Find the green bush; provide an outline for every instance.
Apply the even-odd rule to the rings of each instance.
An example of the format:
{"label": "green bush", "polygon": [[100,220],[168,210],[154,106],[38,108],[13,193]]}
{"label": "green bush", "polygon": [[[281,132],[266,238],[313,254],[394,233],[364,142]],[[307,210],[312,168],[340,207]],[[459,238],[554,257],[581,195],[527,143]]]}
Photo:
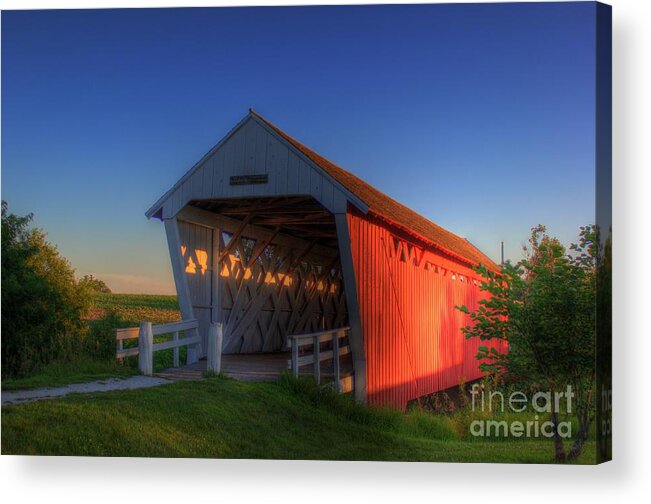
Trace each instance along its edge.
{"label": "green bush", "polygon": [[85,355],[92,358],[100,360],[115,360],[116,346],[115,329],[126,326],[124,322],[114,311],[109,311],[102,319],[94,321],[89,324],[89,329],[85,335],[82,348]]}
{"label": "green bush", "polygon": [[82,317],[89,307],[89,293],[76,282],[71,264],[60,255],[56,247],[48,242],[43,231],[28,227],[32,219],[32,214],[20,217],[8,212],[7,203],[2,201],[2,289],[1,294],[2,316],[2,378],[24,376],[50,362],[75,356],[79,351],[79,337],[83,334],[85,327]]}
{"label": "green bush", "polygon": [[110,294],[111,292],[110,288],[106,284],[105,282],[95,277],[91,274],[92,275],[84,275],[79,281],[79,285],[90,290],[94,292],[105,293]]}
{"label": "green bush", "polygon": [[[538,388],[549,391],[562,391],[569,385],[574,395],[573,412],[580,426],[576,432],[572,448],[567,452],[555,426],[554,444],[557,461],[577,459],[589,433],[595,414],[594,393],[595,363],[596,291],[596,266],[601,262],[604,252],[597,227],[593,225],[580,227],[578,243],[570,246],[569,251],[555,238],[547,234],[545,226],[539,225],[532,229],[529,246],[524,248],[526,257],[514,264],[507,261],[498,275],[481,265],[475,269],[483,278],[480,289],[491,295],[479,301],[479,306],[473,313],[465,306],[457,307],[469,316],[473,323],[462,329],[466,337],[480,340],[483,344],[478,347],[477,359],[482,362],[479,367],[486,372],[505,377],[523,387]],[[501,351],[484,343],[493,341],[508,342],[508,351]],[[558,425],[560,411],[553,410],[551,423]]]}

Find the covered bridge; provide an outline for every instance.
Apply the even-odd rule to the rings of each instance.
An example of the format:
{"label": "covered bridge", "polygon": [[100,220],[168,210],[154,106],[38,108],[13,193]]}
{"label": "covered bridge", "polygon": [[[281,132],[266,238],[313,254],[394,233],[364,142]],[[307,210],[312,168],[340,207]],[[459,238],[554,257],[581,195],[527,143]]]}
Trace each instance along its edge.
{"label": "covered bridge", "polygon": [[355,397],[371,404],[389,404],[403,409],[409,400],[478,378],[477,342],[466,340],[460,330],[469,320],[454,306],[464,304],[473,309],[482,295],[473,265],[481,263],[498,272],[499,267],[471,243],[433,223],[295,140],[252,109],[234,128],[145,213],[164,222],[182,317],[199,319],[199,330],[204,342],[196,351],[205,355],[209,326],[213,321],[223,324],[223,354],[288,352],[287,336],[347,326]]}

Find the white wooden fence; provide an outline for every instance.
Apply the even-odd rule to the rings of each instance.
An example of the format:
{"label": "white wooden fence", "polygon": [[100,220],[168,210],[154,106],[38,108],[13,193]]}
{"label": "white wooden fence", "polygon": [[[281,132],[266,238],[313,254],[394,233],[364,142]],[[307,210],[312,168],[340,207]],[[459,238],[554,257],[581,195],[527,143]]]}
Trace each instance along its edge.
{"label": "white wooden fence", "polygon": [[[198,332],[198,322],[194,319],[165,324],[155,325],[147,321],[142,321],[139,327],[115,329],[116,343],[116,358],[121,360],[126,357],[138,355],[140,372],[145,375],[151,375],[153,371],[153,353],[162,350],[173,349],[173,367],[179,367],[179,347],[184,346],[192,346],[199,347],[201,343],[201,338]],[[207,371],[219,373],[221,366],[221,360],[222,328],[221,324],[212,324],[209,331]],[[154,343],[154,336],[166,335],[171,333],[172,339],[164,342]],[[138,347],[124,348],[124,340],[138,339]],[[180,332],[184,332],[184,338],[179,338]],[[201,353],[198,347],[195,356]]]}
{"label": "white wooden fence", "polygon": [[[292,371],[295,377],[299,376],[300,367],[312,365],[315,382],[320,385],[322,379],[321,368],[321,362],[331,359],[333,364],[333,386],[337,392],[349,391],[352,387],[352,376],[341,378],[341,357],[351,353],[350,344],[341,345],[340,340],[348,336],[350,330],[349,326],[336,329],[313,333],[288,336],[288,344],[291,348],[291,358],[288,362],[288,366]],[[332,341],[331,349],[321,351],[321,343]],[[301,355],[301,349],[312,346],[312,353]]]}

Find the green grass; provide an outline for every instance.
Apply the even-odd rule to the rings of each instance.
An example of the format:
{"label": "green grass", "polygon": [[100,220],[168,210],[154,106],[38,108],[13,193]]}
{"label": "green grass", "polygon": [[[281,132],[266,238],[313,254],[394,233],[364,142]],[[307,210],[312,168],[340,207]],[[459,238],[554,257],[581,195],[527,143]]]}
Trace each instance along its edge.
{"label": "green grass", "polygon": [[[11,454],[242,458],[364,460],[553,463],[552,442],[546,439],[510,439],[482,440],[468,435],[468,425],[478,414],[462,410],[450,415],[429,414],[417,410],[404,414],[396,411],[367,408],[354,404],[350,398],[325,392],[308,382],[283,377],[279,383],[239,382],[219,376],[196,382],[180,382],[155,388],[86,395],[75,395],[62,399],[2,407],[2,454]],[[176,296],[96,294],[89,322],[97,344],[111,347],[100,355],[112,354],[112,330],[118,327],[136,327],[142,319],[156,324],[178,320],[180,316]],[[92,358],[82,354],[69,362],[54,362],[27,378],[3,380],[1,389],[8,390],[61,386],[66,384],[129,376],[137,372],[137,358],[128,358],[123,366],[111,358]],[[170,350],[155,353],[154,368],[158,370],[171,366],[172,354]],[[577,463],[593,463],[595,448],[594,442],[589,442]],[[186,351],[182,348],[181,362]]]}
{"label": "green grass", "polygon": [[36,374],[24,378],[6,379],[2,381],[2,390],[14,390],[64,386],[73,383],[80,383],[117,377],[124,378],[136,373],[137,369],[129,366],[121,365],[114,361],[102,361],[84,357],[80,357],[70,362],[54,362],[49,364]]}
{"label": "green grass", "polygon": [[[524,440],[493,442],[460,440],[456,432],[453,417],[415,412],[404,414],[394,411],[367,408],[354,404],[349,397],[319,391],[314,385],[284,377],[279,383],[243,382],[218,377],[196,382],[180,382],[155,388],[77,396],[2,408],[2,454],[182,457],[302,459],[551,463],[553,451],[549,440]],[[592,463],[595,443],[590,442],[578,462]]]}

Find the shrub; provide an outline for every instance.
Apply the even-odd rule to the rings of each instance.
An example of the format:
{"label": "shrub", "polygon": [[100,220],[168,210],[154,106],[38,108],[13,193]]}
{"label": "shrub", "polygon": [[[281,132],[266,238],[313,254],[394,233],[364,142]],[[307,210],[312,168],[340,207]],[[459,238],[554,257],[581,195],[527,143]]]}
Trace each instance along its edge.
{"label": "shrub", "polygon": [[89,324],[89,329],[84,338],[83,343],[83,353],[88,356],[100,360],[115,360],[116,342],[114,329],[125,326],[124,321],[113,311],[109,311],[102,319],[94,321]]}
{"label": "shrub", "polygon": [[105,282],[97,278],[92,275],[84,275],[79,281],[79,285],[93,292],[106,293],[110,294],[111,292],[110,288],[106,284]]}
{"label": "shrub", "polygon": [[2,201],[2,290],[1,294],[2,312],[2,378],[23,376],[50,362],[77,354],[79,350],[79,336],[85,331],[82,317],[89,307],[89,293],[76,282],[73,269],[68,261],[60,255],[56,247],[49,243],[41,230],[28,228],[33,215],[17,216],[8,212],[7,203]]}
{"label": "shrub", "polygon": [[529,387],[540,387],[544,390],[559,391],[570,385],[574,394],[573,412],[580,425],[572,447],[566,454],[562,439],[558,433],[559,411],[552,411],[552,422],[554,426],[554,445],[557,460],[576,459],[580,453],[594,419],[595,341],[596,311],[596,268],[602,254],[598,228],[592,225],[581,227],[578,244],[572,244],[568,253],[559,240],[548,235],[543,225],[533,228],[529,241],[530,247],[525,247],[526,258],[514,264],[506,262],[499,276],[481,265],[475,269],[484,279],[480,289],[489,293],[490,298],[479,301],[479,308],[472,313],[466,306],[457,307],[470,316],[473,323],[462,329],[467,338],[476,338],[482,341],[505,340],[509,343],[508,352],[501,352],[487,346],[479,346],[478,359],[482,361],[480,368],[486,372],[502,374]]}

